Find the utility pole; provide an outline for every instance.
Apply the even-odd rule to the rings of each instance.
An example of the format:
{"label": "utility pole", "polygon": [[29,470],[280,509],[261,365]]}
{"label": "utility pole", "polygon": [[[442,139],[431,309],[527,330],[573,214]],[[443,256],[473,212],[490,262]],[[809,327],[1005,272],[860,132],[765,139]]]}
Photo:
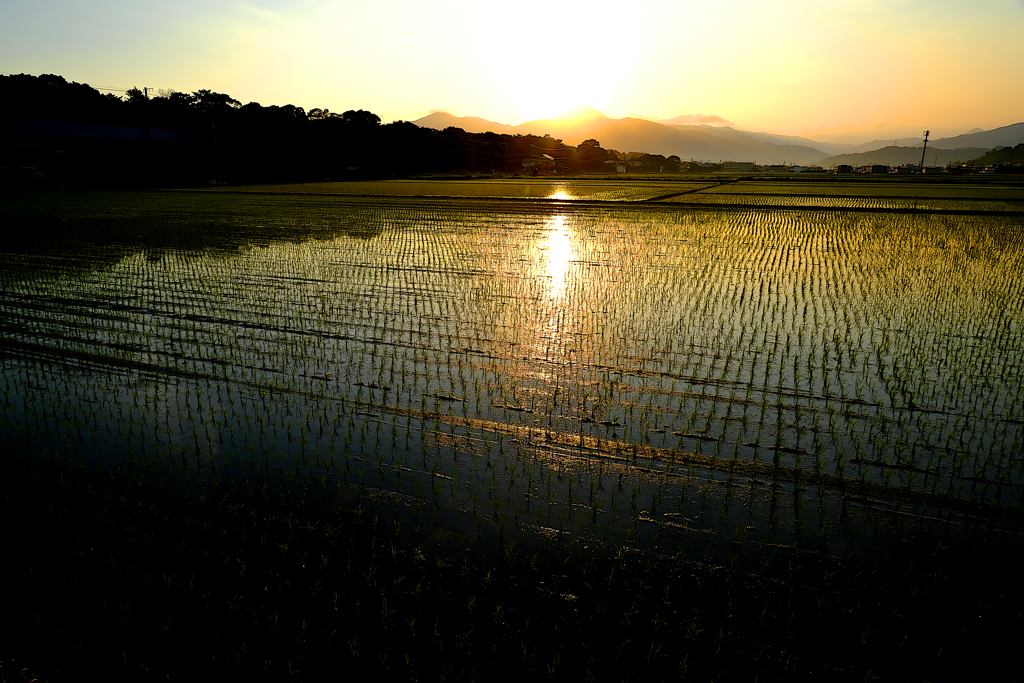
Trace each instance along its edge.
{"label": "utility pole", "polygon": [[152,140],[151,115],[149,102],[148,87],[144,87],[143,92],[144,96],[143,111],[144,120],[143,151],[144,166],[143,170],[147,179],[147,182],[151,182],[151,172],[154,166],[152,159],[153,155]]}
{"label": "utility pole", "polygon": [[927,147],[928,138],[930,131],[924,131],[924,147],[921,160],[920,167],[922,174],[924,169],[925,156]]}
{"label": "utility pole", "polygon": [[144,140],[148,148],[149,144],[151,141],[151,128],[149,104],[148,87],[144,87],[143,90],[145,101],[143,106],[145,131],[144,134]]}

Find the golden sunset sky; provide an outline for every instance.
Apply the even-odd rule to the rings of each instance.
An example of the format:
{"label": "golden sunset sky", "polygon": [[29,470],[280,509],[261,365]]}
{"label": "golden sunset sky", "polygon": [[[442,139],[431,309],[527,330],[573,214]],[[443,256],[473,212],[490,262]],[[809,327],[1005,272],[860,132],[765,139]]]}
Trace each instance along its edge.
{"label": "golden sunset sky", "polygon": [[1024,0],[636,0],[632,2],[536,0],[497,2],[458,0],[174,0],[0,0],[0,73],[57,74],[98,87],[171,89],[188,92],[204,88],[228,94],[242,102],[372,111],[385,120],[413,120],[438,109],[509,124],[553,117],[584,103],[616,118],[631,115],[665,119],[686,114],[718,115],[740,128],[855,142],[917,134],[927,127],[934,138],[1024,122]]}

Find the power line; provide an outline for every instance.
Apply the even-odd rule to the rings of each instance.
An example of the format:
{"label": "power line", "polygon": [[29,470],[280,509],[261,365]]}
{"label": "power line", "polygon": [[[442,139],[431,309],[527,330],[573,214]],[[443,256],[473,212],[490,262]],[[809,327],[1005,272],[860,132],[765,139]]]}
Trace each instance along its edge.
{"label": "power line", "polygon": [[[83,84],[94,89],[102,91],[119,92],[125,93],[134,88],[125,88],[106,86],[87,84]],[[23,75],[25,74],[4,73],[0,73],[0,76],[8,76]],[[150,88],[151,91],[156,89]]]}

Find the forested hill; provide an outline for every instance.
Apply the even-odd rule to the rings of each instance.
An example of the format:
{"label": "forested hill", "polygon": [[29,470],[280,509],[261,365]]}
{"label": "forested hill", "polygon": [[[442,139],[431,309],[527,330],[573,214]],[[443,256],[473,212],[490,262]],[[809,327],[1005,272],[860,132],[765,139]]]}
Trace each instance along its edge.
{"label": "forested hill", "polygon": [[992,150],[974,160],[974,164],[986,166],[989,165],[1020,165],[1024,164],[1024,143],[1020,143],[1013,147],[1004,147]]}
{"label": "forested hill", "polygon": [[[589,140],[575,148],[558,139],[533,135],[471,134],[453,127],[438,131],[402,121],[382,125],[378,115],[357,109],[338,114],[325,109],[241,103],[228,95],[211,91],[146,93],[134,87],[122,98],[55,75],[22,75],[0,76],[0,98],[6,103],[0,124],[0,167],[34,167],[65,184],[192,184],[208,182],[274,182],[372,177],[396,177],[435,172],[522,173],[540,165],[550,172],[599,171],[609,168],[603,163],[620,155],[601,148],[599,141]],[[636,170],[679,170],[678,158],[633,154]]]}

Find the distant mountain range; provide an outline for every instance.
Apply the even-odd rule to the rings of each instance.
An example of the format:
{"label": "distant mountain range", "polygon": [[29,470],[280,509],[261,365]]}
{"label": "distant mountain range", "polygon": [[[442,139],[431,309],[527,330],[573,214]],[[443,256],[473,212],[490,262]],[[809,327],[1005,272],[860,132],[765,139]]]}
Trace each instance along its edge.
{"label": "distant mountain range", "polygon": [[[910,164],[920,164],[922,160],[922,147],[887,146],[880,149],[864,152],[835,155],[824,160],[819,164],[826,168],[843,164],[859,167],[864,165],[881,164],[891,166]],[[924,166],[943,166],[970,162],[988,152],[990,148],[966,147],[947,149],[933,147],[930,141],[924,157]]]}
{"label": "distant mountain range", "polygon": [[[840,155],[845,159],[867,152],[876,153],[871,160],[856,163],[916,163],[920,161],[920,150],[915,159],[910,159],[924,141],[920,138],[875,141],[859,145],[828,143],[805,138],[739,130],[729,126],[675,124],[630,117],[615,119],[587,106],[581,106],[553,119],[543,119],[512,126],[493,122],[477,117],[459,117],[446,112],[436,112],[412,122],[421,127],[443,130],[448,127],[458,127],[470,133],[484,133],[549,135],[575,147],[587,139],[596,139],[604,148],[627,152],[643,152],[668,156],[677,154],[682,160],[754,162],[760,164],[818,164],[826,167],[840,163],[854,163],[848,160],[837,161]],[[928,141],[928,166],[938,155],[940,165],[950,161],[968,161],[997,146],[1013,146],[1024,141],[1024,122],[988,131],[975,130],[959,136]],[[669,120],[688,120],[685,116]]]}

